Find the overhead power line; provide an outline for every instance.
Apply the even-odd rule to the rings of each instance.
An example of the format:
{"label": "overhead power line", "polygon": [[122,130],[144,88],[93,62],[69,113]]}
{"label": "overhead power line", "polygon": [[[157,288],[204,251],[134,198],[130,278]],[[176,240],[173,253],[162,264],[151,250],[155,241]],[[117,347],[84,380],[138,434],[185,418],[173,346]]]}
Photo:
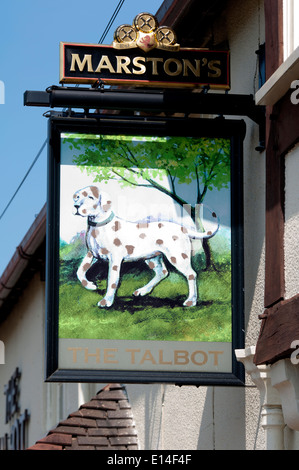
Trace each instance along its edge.
{"label": "overhead power line", "polygon": [[11,204],[13,200],[22,186],[32,169],[35,164],[40,156],[47,143],[47,140],[49,139],[46,139],[35,158],[29,168],[18,187],[8,203],[3,211],[0,216],[0,221]]}
{"label": "overhead power line", "polygon": [[[32,169],[40,156],[43,150],[47,143],[47,139],[46,139],[38,153],[34,159],[28,170],[24,176],[21,182],[15,192],[11,198],[3,211],[0,216],[0,220],[1,220],[11,204],[14,199],[27,178]],[[125,1],[126,0],[120,0],[111,17],[98,43],[100,44],[103,42],[107,35],[120,10],[123,5]]]}
{"label": "overhead power line", "polygon": [[101,44],[102,44],[108,33],[121,8],[124,3],[125,0],[120,0],[117,6],[108,23],[98,43]]}

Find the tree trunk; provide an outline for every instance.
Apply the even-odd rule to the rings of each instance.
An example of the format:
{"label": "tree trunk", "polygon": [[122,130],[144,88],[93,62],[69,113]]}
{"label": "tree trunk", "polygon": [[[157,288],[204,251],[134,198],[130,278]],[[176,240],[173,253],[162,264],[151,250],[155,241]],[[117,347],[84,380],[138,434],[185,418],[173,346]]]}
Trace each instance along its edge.
{"label": "tree trunk", "polygon": [[[205,270],[213,269],[216,270],[216,266],[215,266],[213,254],[210,246],[209,239],[203,239],[202,241],[203,251],[204,249],[205,259],[206,263]],[[199,214],[199,210],[195,207],[192,206],[191,209],[191,214],[190,214],[196,226],[199,231],[204,231],[204,228]]]}
{"label": "tree trunk", "polygon": [[208,239],[203,239],[202,244],[205,255],[206,265],[205,270],[212,269],[217,270],[215,265],[212,251]]}

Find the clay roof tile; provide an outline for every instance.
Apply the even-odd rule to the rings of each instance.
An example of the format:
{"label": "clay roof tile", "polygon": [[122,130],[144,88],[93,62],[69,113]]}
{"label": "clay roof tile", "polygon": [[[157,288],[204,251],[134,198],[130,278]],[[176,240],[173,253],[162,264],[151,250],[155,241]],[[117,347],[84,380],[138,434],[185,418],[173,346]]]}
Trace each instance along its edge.
{"label": "clay roof tile", "polygon": [[62,421],[43,438],[39,440],[32,446],[27,450],[99,450],[103,449],[120,450],[138,450],[138,442],[137,431],[134,423],[132,410],[126,394],[125,387],[119,384],[108,384],[93,397],[90,401],[83,405],[76,411],[70,414],[66,419]]}

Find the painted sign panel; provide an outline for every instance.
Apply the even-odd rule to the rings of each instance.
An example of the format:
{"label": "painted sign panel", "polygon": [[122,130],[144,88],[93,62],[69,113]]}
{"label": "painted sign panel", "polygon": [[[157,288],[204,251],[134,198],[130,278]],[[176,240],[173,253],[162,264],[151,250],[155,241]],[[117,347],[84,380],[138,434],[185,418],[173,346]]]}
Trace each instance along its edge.
{"label": "painted sign panel", "polygon": [[[143,380],[181,381],[176,375],[197,381],[203,373],[215,377],[220,374],[233,375],[233,331],[236,313],[233,308],[234,259],[234,215],[232,211],[232,161],[234,152],[231,137],[184,135],[143,132],[138,127],[122,133],[98,129],[99,132],[65,131],[59,133],[59,163],[57,171],[58,210],[56,255],[59,261],[55,265],[57,278],[55,312],[57,324],[58,369],[78,372],[86,370],[99,381],[99,375],[122,373],[130,382],[130,372],[144,376]],[[241,301],[237,315],[242,318]]]}

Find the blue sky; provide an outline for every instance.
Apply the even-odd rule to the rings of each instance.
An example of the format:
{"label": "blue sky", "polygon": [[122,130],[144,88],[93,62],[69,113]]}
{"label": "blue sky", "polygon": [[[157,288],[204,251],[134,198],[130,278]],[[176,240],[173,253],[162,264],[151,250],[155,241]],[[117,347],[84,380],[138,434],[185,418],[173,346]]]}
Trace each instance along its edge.
{"label": "blue sky", "polygon": [[[1,7],[0,54],[0,80],[5,86],[5,103],[0,105],[0,186],[1,190],[0,211],[1,215],[25,176],[47,137],[47,120],[43,115],[47,108],[23,107],[23,97],[25,90],[44,90],[49,86],[59,84],[59,41],[65,42],[98,43],[120,0],[90,0],[86,3],[78,0],[53,0],[49,1],[39,0],[15,0],[2,2]],[[7,210],[0,220],[0,277],[21,241],[46,201],[47,173],[47,152],[45,148]],[[125,0],[103,44],[111,44],[114,30],[121,24],[131,24],[136,15],[144,11],[155,14],[163,0]]]}

